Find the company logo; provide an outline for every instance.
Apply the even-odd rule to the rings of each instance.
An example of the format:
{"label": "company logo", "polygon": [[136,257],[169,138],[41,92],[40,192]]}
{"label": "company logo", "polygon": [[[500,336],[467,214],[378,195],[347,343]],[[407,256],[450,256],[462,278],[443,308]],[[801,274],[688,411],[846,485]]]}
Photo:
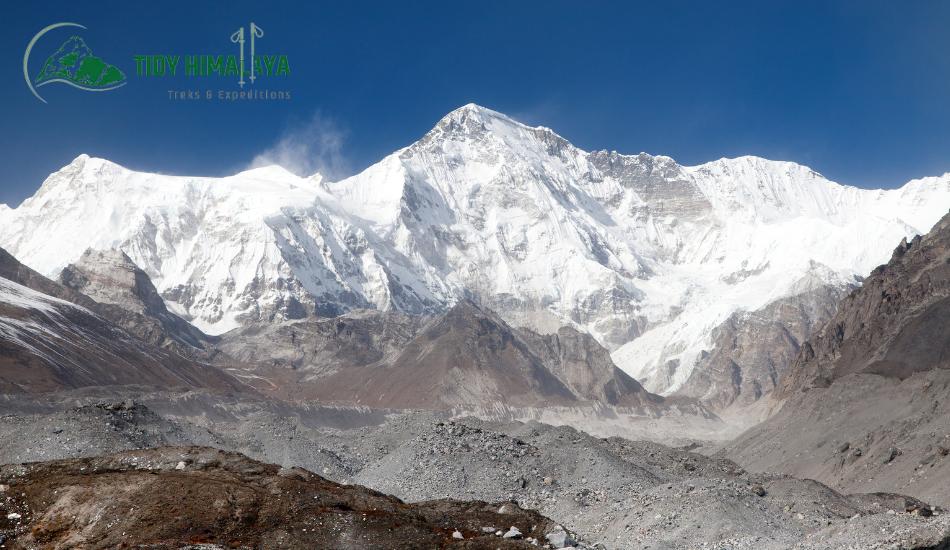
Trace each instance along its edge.
{"label": "company logo", "polygon": [[39,72],[32,79],[29,69],[29,61],[34,48],[43,36],[54,29],[71,26],[85,31],[86,27],[77,23],[61,22],[47,26],[37,33],[27,45],[23,60],[23,72],[26,83],[31,92],[42,102],[47,103],[36,89],[54,83],[66,84],[81,90],[98,92],[113,90],[127,84],[126,75],[117,67],[94,55],[83,39],[77,35],[70,36],[59,48],[49,55]]}
{"label": "company logo", "polygon": [[[272,85],[281,85],[291,73],[288,54],[261,49],[261,42],[265,35],[264,30],[252,21],[248,26],[220,36],[221,50],[214,52],[139,54],[131,56],[135,69],[134,76],[147,82],[168,78],[170,83],[184,88],[166,89],[169,100],[291,100],[291,92],[284,88],[273,89],[262,86],[263,80]],[[85,26],[71,22],[60,22],[48,26],[39,31],[27,45],[23,59],[23,75],[27,86],[38,100],[47,103],[38,90],[49,84],[61,83],[86,91],[109,91],[127,84],[126,74],[119,68],[94,55],[91,49],[75,29],[87,30]],[[40,40],[50,32],[62,28],[73,30],[70,37],[49,55],[39,71],[31,72],[30,65],[31,55],[42,50],[38,46]],[[232,89],[219,83],[223,80],[236,84]]]}

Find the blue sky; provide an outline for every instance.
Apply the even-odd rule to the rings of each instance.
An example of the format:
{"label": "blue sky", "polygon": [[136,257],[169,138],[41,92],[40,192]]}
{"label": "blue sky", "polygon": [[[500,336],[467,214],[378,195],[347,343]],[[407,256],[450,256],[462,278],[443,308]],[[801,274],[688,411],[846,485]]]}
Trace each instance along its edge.
{"label": "blue sky", "polygon": [[[0,153],[0,201],[14,205],[33,193],[47,175],[81,153],[105,157],[135,169],[182,174],[222,175],[242,170],[260,155],[297,142],[289,157],[313,159],[302,168],[322,167],[339,175],[358,170],[418,138],[449,110],[469,102],[483,104],[528,123],[549,126],[582,148],[666,154],[687,165],[744,153],[804,163],[839,182],[868,187],[892,187],[912,178],[950,172],[950,3],[933,1],[757,2],[669,2],[485,1],[473,2],[175,2],[80,2],[4,3],[0,55],[5,84],[0,90],[4,140]],[[168,100],[168,89],[237,89],[232,79],[146,79],[135,76],[134,54],[232,53],[229,33],[252,20],[266,31],[259,48],[288,55],[292,75],[268,87],[292,91],[289,102],[182,102]],[[57,21],[77,21],[89,28],[81,34],[96,55],[127,72],[130,83],[114,92],[90,93],[55,84],[42,88],[47,105],[33,97],[21,76],[24,47],[38,30]],[[34,74],[70,32],[57,29],[38,42],[30,67]]]}

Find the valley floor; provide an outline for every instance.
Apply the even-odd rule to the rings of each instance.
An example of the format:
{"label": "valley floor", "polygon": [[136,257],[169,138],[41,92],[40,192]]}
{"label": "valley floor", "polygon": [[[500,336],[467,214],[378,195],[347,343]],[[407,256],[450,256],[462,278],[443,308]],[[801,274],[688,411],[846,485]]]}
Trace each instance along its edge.
{"label": "valley floor", "polygon": [[819,482],[782,475],[749,472],[731,460],[690,452],[695,445],[677,447],[617,437],[596,437],[573,428],[536,422],[455,418],[446,413],[391,411],[336,407],[295,407],[274,401],[228,398],[197,392],[179,394],[87,389],[35,398],[6,396],[0,399],[0,463],[9,464],[103,455],[120,451],[170,446],[206,446],[242,453],[254,459],[287,467],[301,467],[342,485],[362,485],[413,503],[445,498],[493,502],[514,501],[560,523],[586,541],[609,549],[666,548],[941,548],[950,543],[950,515],[914,499],[886,493],[845,495]]}

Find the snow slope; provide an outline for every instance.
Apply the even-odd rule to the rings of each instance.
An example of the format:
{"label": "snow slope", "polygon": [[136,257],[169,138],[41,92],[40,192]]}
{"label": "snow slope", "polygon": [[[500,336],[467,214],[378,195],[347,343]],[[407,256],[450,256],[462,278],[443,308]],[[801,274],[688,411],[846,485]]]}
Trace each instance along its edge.
{"label": "snow slope", "polygon": [[696,358],[710,345],[709,332],[736,310],[754,310],[819,280],[845,286],[884,261],[902,237],[926,232],[950,206],[950,175],[913,181],[891,191],[867,190],[835,184],[805,166],[744,156],[685,168],[668,157],[581,151],[549,129],[527,127],[488,109],[469,104],[447,115],[421,139],[354,176],[338,182],[299,178],[274,166],[222,178],[172,177],[131,171],[104,160],[81,157],[48,178],[36,195],[14,210],[0,210],[0,244],[31,267],[52,276],[88,248],[121,248],[151,277],[171,308],[207,332],[220,333],[250,320],[329,315],[361,306],[418,313],[443,310],[465,295],[493,308],[511,322],[546,330],[567,323],[587,331],[612,350],[615,362],[654,391],[672,392],[688,378]]}
{"label": "snow slope", "polygon": [[[308,310],[318,309],[324,313],[342,312],[341,306],[366,307],[377,304],[368,300],[376,274],[371,251],[364,257],[340,257],[366,246],[360,231],[320,207],[319,177],[302,179],[278,167],[259,168],[224,178],[176,177],[130,171],[111,162],[82,155],[46,180],[38,192],[16,209],[0,214],[0,238],[9,251],[42,273],[53,276],[88,249],[122,248],[153,280],[171,308],[208,332],[219,333],[240,326],[239,318],[303,317]],[[350,266],[365,263],[363,271]],[[329,294],[333,298],[316,303]]]}

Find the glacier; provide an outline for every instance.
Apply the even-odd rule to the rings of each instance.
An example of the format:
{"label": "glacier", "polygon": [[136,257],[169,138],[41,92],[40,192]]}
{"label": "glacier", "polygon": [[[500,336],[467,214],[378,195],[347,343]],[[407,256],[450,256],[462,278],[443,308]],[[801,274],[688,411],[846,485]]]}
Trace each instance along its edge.
{"label": "glacier", "polygon": [[220,178],[158,175],[130,170],[111,162],[83,155],[48,177],[36,193],[16,208],[0,207],[0,245],[35,270],[53,277],[89,249],[121,249],[150,276],[170,309],[210,334],[219,334],[251,322],[333,315],[364,308],[426,314],[445,310],[462,297],[490,306],[509,322],[548,333],[565,324],[588,332],[611,351],[616,364],[656,393],[674,393],[689,377],[698,357],[709,349],[711,331],[736,311],[754,311],[815,284],[851,285],[888,258],[895,242],[928,231],[950,207],[950,174],[914,180],[890,190],[869,190],[835,183],[799,164],[745,156],[686,167],[665,156],[581,150],[548,128],[527,126],[491,109],[469,104],[448,114],[420,139],[351,177],[331,183],[318,174],[304,179],[274,165]]}

